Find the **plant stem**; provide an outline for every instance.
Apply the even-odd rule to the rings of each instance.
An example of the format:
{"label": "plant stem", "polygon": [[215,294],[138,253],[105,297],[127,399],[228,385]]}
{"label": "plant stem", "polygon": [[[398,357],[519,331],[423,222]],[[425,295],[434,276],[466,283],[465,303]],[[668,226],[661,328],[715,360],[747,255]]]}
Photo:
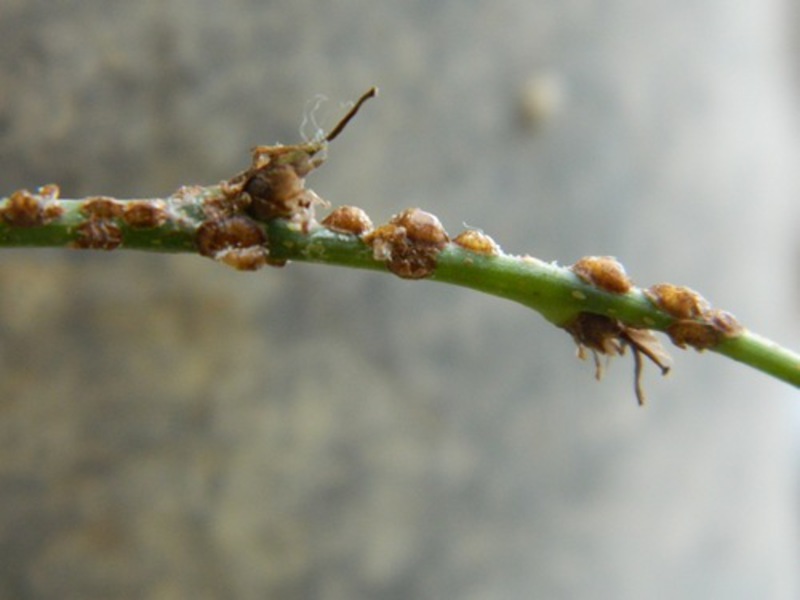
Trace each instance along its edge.
{"label": "plant stem", "polygon": [[[61,247],[109,249],[118,248],[162,252],[198,252],[242,269],[254,269],[266,263],[280,264],[291,260],[389,272],[387,261],[364,236],[353,233],[337,233],[309,218],[253,218],[232,200],[231,189],[223,185],[204,187],[185,187],[166,199],[122,201],[99,197],[76,200],[59,200],[22,191],[0,201],[0,247]],[[514,301],[534,309],[552,323],[571,332],[578,343],[596,353],[621,354],[626,344],[632,346],[639,374],[641,352],[667,371],[649,342],[638,343],[637,330],[666,331],[679,346],[690,345],[720,353],[800,388],[800,356],[742,328],[709,344],[675,337],[672,329],[678,321],[708,328],[710,319],[698,313],[682,321],[652,300],[653,295],[635,287],[614,292],[578,276],[573,268],[563,267],[527,256],[477,252],[448,241],[436,247],[435,268],[424,278],[465,287]],[[233,222],[255,229],[263,260],[231,258],[229,254],[252,249],[235,237],[222,239],[229,246],[213,247],[221,241],[212,235],[212,249],[205,253],[198,234],[205,227]],[[573,325],[581,315],[597,315],[611,330],[594,337]],[[224,235],[233,235],[230,228],[224,230]]]}
{"label": "plant stem", "polygon": [[[623,295],[606,292],[582,281],[569,269],[532,258],[506,255],[494,256],[481,256],[455,246],[449,246],[439,253],[436,270],[430,279],[469,288],[518,302],[537,311],[554,324],[562,326],[578,313],[584,311],[613,317],[632,327],[665,331],[675,320],[654,305],[641,290],[635,289]],[[371,248],[352,236],[333,233],[321,228],[304,234],[282,219],[269,223],[269,235],[272,245],[271,252],[274,256],[285,259],[385,271],[385,265],[373,258]],[[800,388],[800,355],[749,331],[745,331],[739,336],[722,342],[711,350],[752,367]]]}

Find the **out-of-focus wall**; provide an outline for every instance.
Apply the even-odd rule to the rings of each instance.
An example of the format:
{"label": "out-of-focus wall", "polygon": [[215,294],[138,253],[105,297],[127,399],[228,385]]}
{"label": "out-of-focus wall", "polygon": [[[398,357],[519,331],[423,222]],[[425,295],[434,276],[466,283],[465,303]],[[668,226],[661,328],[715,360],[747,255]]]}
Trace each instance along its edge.
{"label": "out-of-focus wall", "polygon": [[[613,361],[603,382],[594,382],[592,364],[577,362],[569,337],[524,308],[464,290],[303,264],[242,275],[201,258],[27,250],[0,252],[0,598],[796,598],[798,594],[797,391],[725,359],[675,351],[675,371],[665,380],[647,371],[648,408],[634,406],[631,358]],[[375,83],[382,92],[331,147],[329,161],[308,183],[333,204],[358,203],[379,223],[408,205],[435,212],[453,234],[467,224],[481,227],[509,251],[569,263],[586,254],[616,254],[642,286],[664,280],[691,286],[756,330],[798,347],[798,297],[788,273],[797,273],[796,130],[784,2],[495,1],[491,2],[162,2],[1,0],[0,22],[0,193],[58,181],[66,198],[98,193],[129,197],[167,194],[183,183],[214,183],[245,167],[252,144],[299,141],[299,124],[319,92],[331,98],[314,114],[324,127],[337,120],[342,104]]]}

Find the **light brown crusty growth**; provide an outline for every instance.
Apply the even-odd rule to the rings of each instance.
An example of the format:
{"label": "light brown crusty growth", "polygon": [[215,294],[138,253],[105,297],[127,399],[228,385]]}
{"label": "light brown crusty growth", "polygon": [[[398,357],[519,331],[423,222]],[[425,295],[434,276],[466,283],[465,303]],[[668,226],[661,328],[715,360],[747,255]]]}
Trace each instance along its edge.
{"label": "light brown crusty growth", "polygon": [[106,220],[115,219],[120,217],[124,214],[125,203],[110,197],[102,196],[88,197],[80,208],[80,213],[93,220]]}
{"label": "light brown crusty growth", "polygon": [[417,208],[410,208],[395,216],[387,223],[370,232],[362,238],[364,242],[371,246],[375,260],[385,261],[388,268],[391,272],[404,279],[421,279],[431,276],[435,271],[438,254],[442,251],[449,241],[449,237],[438,218],[432,214]]}
{"label": "light brown crusty growth", "polygon": [[678,319],[667,328],[667,333],[674,344],[681,348],[692,347],[699,351],[713,348],[722,342],[742,334],[744,329],[738,322],[733,315],[727,312],[715,309],[710,309],[702,316],[702,320]]}
{"label": "light brown crusty growth", "polygon": [[342,206],[334,209],[321,223],[327,229],[334,232],[360,236],[370,232],[373,228],[373,223],[365,211],[359,207],[351,206]]}
{"label": "light brown crusty growth", "polygon": [[32,193],[27,190],[20,190],[13,192],[0,212],[0,219],[10,226],[23,228],[38,227],[48,224],[61,216],[63,211],[58,202],[59,190],[58,186],[50,184],[39,188],[36,193]]}
{"label": "light brown crusty growth", "polygon": [[205,221],[197,230],[196,243],[200,254],[219,260],[239,270],[255,270],[267,264],[267,252],[265,247],[266,235],[260,226],[249,217],[240,215],[222,219]]}
{"label": "light brown crusty growth", "polygon": [[698,293],[687,287],[664,283],[652,285],[643,292],[657,306],[674,317],[680,319],[694,319],[702,317],[704,313],[710,309],[710,303]]}
{"label": "light brown crusty growth", "polygon": [[667,327],[667,333],[675,345],[681,348],[692,347],[699,351],[713,348],[724,341],[741,335],[744,329],[732,314],[713,308],[709,302],[698,293],[690,288],[666,283],[660,283],[652,286],[644,291],[647,298],[662,310],[674,317],[675,321]]}
{"label": "light brown crusty growth", "polygon": [[604,256],[587,256],[580,259],[570,267],[577,276],[585,282],[611,293],[622,294],[629,292],[633,287],[633,283],[627,275],[623,266],[614,257]]}
{"label": "light brown crusty growth", "polygon": [[125,223],[130,227],[137,229],[150,229],[159,227],[165,223],[169,217],[166,208],[166,203],[161,200],[134,200],[125,203],[122,217]]}
{"label": "light brown crusty growth", "polygon": [[113,250],[117,248],[122,244],[123,238],[121,229],[112,220],[96,219],[89,219],[76,228],[77,237],[73,245],[74,248],[80,249]]}
{"label": "light brown crusty growth", "polygon": [[500,247],[491,237],[479,230],[473,229],[467,229],[459,234],[453,239],[453,243],[466,250],[479,254],[490,256],[498,256],[502,252]]}

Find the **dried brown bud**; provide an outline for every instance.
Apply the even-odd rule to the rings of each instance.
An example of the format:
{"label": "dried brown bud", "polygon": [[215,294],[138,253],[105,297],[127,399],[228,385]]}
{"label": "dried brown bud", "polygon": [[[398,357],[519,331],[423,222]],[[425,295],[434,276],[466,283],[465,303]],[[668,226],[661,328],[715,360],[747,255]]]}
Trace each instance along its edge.
{"label": "dried brown bud", "polygon": [[664,376],[669,372],[671,360],[656,337],[648,330],[632,328],[615,319],[607,316],[589,313],[580,313],[565,329],[571,334],[578,346],[578,357],[585,358],[585,349],[589,349],[594,356],[596,378],[600,379],[603,372],[603,364],[600,359],[600,355],[622,355],[626,347],[630,347],[634,356],[634,388],[639,405],[644,405],[645,395],[641,385],[642,365],[642,356],[646,357],[659,367]]}

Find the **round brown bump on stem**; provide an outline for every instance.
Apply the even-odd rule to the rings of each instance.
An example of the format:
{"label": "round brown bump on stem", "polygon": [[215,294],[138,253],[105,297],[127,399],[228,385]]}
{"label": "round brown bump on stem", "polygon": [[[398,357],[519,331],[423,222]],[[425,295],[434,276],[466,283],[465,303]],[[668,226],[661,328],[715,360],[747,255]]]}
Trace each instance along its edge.
{"label": "round brown bump on stem", "polygon": [[716,309],[706,311],[702,321],[687,319],[679,319],[667,328],[667,333],[675,345],[681,348],[692,347],[699,351],[713,348],[725,340],[737,337],[743,333],[744,329],[734,316],[728,312]]}
{"label": "round brown bump on stem", "polygon": [[710,304],[698,293],[687,287],[665,283],[654,285],[644,291],[645,295],[658,307],[677,319],[694,319],[702,317],[710,308]]}
{"label": "round brown bump on stem", "polygon": [[125,203],[122,217],[127,226],[134,228],[141,229],[157,228],[164,224],[168,219],[168,215],[165,202],[158,200],[142,200],[140,201],[132,201]]}
{"label": "round brown bump on stem", "polygon": [[680,348],[684,349],[688,346],[694,347],[697,351],[701,351],[712,348],[719,344],[724,338],[723,334],[717,330],[714,326],[708,323],[681,319],[671,324],[666,331],[672,342]]}
{"label": "round brown bump on stem", "polygon": [[364,235],[363,241],[372,247],[374,259],[386,261],[391,259],[392,251],[394,246],[404,241],[406,230],[402,227],[390,223],[382,225]]}
{"label": "round brown bump on stem", "polygon": [[627,275],[623,266],[615,258],[608,256],[588,256],[580,259],[571,266],[571,270],[583,281],[610,293],[619,294],[624,294],[632,290],[633,284]]}
{"label": "round brown bump on stem", "polygon": [[76,228],[76,239],[73,244],[73,248],[84,249],[113,250],[120,246],[122,242],[122,233],[119,227],[110,221],[100,220],[90,220],[83,223]]}
{"label": "round brown bump on stem", "polygon": [[97,196],[86,199],[80,208],[80,213],[92,219],[105,220],[118,218],[122,216],[124,209],[124,203],[109,197]]}
{"label": "round brown bump on stem", "polygon": [[371,220],[364,210],[358,207],[352,206],[342,206],[335,209],[323,220],[321,224],[331,231],[339,233],[350,234],[359,236],[367,233],[373,229],[373,224]]}
{"label": "round brown bump on stem", "polygon": [[389,270],[403,279],[421,279],[431,276],[435,271],[438,255],[450,239],[437,217],[414,207],[393,217],[388,224],[381,226],[364,236],[363,241],[372,247],[374,259],[385,261]]}
{"label": "round brown bump on stem", "polygon": [[263,247],[266,241],[266,236],[263,230],[252,220],[243,216],[236,216],[217,220],[208,220],[201,224],[196,233],[195,241],[200,254],[213,258],[219,258],[219,253],[238,248]]}
{"label": "round brown bump on stem", "polygon": [[426,244],[443,248],[445,244],[449,241],[449,237],[438,218],[434,215],[418,208],[410,208],[395,216],[390,221],[389,223],[405,228],[406,234],[410,241],[417,243]]}
{"label": "round brown bump on stem", "polygon": [[63,209],[58,203],[57,199],[59,191],[56,185],[48,185],[38,189],[38,194],[33,194],[27,190],[20,190],[13,192],[6,202],[4,207],[0,208],[0,216],[4,222],[13,227],[27,228],[43,226],[63,215]]}
{"label": "round brown bump on stem", "polygon": [[500,254],[501,250],[498,244],[489,236],[479,230],[469,229],[462,232],[455,237],[453,241],[458,246],[475,253],[491,256],[496,256]]}
{"label": "round brown bump on stem", "polygon": [[422,279],[431,276],[434,272],[436,267],[438,250],[433,249],[432,247],[422,248],[408,244],[406,239],[392,246],[390,259],[387,262],[387,266],[390,271],[396,275],[404,279]]}

